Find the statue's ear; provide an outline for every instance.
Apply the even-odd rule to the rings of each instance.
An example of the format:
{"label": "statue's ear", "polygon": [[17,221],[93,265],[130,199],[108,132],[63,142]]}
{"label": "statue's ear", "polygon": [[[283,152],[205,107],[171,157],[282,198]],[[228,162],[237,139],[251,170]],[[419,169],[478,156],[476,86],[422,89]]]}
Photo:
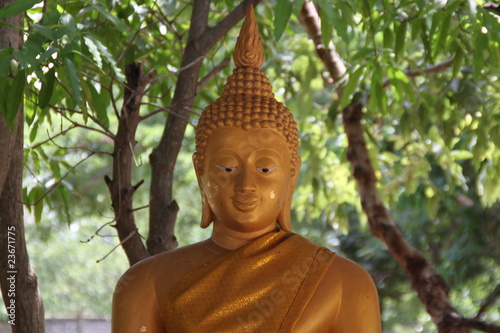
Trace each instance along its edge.
{"label": "statue's ear", "polygon": [[285,200],[281,209],[278,216],[278,223],[283,231],[291,231],[292,227],[291,222],[291,205],[294,191],[298,177],[301,165],[301,159],[299,158],[294,167],[295,172],[291,177],[290,181],[288,185],[288,189]]}
{"label": "statue's ear", "polygon": [[213,212],[212,211],[208,203],[208,201],[204,193],[202,178],[202,174],[201,176],[200,171],[198,168],[199,164],[196,159],[197,159],[197,153],[195,152],[192,157],[196,175],[198,183],[202,198],[202,215],[201,222],[200,224],[201,228],[206,228],[210,225],[214,218]]}

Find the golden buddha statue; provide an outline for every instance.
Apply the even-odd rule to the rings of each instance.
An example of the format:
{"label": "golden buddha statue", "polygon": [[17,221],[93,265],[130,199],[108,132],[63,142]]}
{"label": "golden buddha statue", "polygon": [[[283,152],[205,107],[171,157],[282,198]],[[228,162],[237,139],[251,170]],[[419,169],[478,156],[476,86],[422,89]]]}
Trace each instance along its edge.
{"label": "golden buddha statue", "polygon": [[287,108],[275,99],[268,80],[260,69],[264,56],[252,8],[250,7],[233,54],[236,68],[224,87],[221,97],[203,111],[196,130],[196,149],[193,160],[202,196],[203,209],[201,225],[204,229],[213,223],[212,235],[208,240],[151,257],[131,267],[118,282],[113,299],[112,333],[158,332],[179,333],[188,332],[213,333],[253,332],[257,333],[294,332],[377,333],[381,332],[378,298],[374,283],[366,271],[356,264],[291,232],[290,211],[292,196],[301,163],[298,153],[298,138],[296,122]]}

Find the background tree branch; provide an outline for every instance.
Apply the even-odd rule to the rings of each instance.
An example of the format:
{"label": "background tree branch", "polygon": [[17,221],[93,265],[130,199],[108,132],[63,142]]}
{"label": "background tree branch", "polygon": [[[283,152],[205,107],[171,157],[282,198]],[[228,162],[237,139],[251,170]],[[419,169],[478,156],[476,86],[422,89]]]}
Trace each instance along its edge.
{"label": "background tree branch", "polygon": [[135,136],[138,125],[140,121],[140,112],[141,101],[147,85],[155,74],[154,71],[146,75],[144,75],[141,63],[126,64],[126,82],[124,98],[124,102],[119,120],[118,130],[114,141],[113,164],[113,172],[112,179],[106,176],[105,180],[111,196],[112,204],[115,213],[116,227],[122,246],[127,255],[130,265],[132,265],[146,258],[148,254],[139,234],[135,222],[133,211],[133,196],[138,186],[132,186],[132,176],[133,150],[136,144]]}

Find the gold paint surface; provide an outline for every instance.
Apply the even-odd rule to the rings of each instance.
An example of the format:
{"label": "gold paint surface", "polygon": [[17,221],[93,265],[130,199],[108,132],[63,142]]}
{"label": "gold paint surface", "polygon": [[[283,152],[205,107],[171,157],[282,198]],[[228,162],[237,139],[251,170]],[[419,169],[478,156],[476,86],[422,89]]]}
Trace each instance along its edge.
{"label": "gold paint surface", "polygon": [[264,53],[262,44],[255,18],[253,6],[249,5],[247,10],[247,14],[241,29],[235,48],[233,57],[236,67],[243,67],[260,68],[264,61]]}
{"label": "gold paint surface", "polygon": [[166,331],[179,333],[186,332],[289,332],[308,303],[318,284],[335,257],[333,253],[310,242],[301,236],[289,232],[279,231],[266,234],[248,245],[231,252],[204,266],[191,273],[173,288],[164,305]]}

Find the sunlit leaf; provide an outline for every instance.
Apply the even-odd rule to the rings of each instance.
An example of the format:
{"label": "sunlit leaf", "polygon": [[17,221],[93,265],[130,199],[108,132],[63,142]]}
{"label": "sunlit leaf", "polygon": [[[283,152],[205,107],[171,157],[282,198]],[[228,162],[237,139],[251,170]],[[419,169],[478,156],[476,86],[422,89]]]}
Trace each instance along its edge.
{"label": "sunlit leaf", "polygon": [[66,76],[67,81],[69,82],[74,101],[77,106],[81,106],[82,101],[81,92],[81,85],[78,72],[73,62],[66,56],[63,60]]}
{"label": "sunlit leaf", "polygon": [[18,0],[14,1],[9,5],[5,7],[0,9],[0,18],[14,17],[31,8],[42,1],[43,0]]}
{"label": "sunlit leaf", "polygon": [[33,194],[32,198],[34,206],[34,212],[35,222],[38,226],[41,222],[43,210],[44,197],[46,192],[44,188],[40,187],[35,187],[33,190]]}
{"label": "sunlit leaf", "polygon": [[85,84],[87,84],[92,96],[90,102],[93,112],[104,127],[109,127],[109,121],[106,110],[110,102],[109,93],[105,90],[103,88],[99,94],[91,82],[85,81]]}
{"label": "sunlit leaf", "polygon": [[6,52],[5,51],[5,55],[0,58],[0,78],[4,78],[9,73],[11,64],[12,56]]}
{"label": "sunlit leaf", "polygon": [[362,76],[365,72],[365,67],[359,67],[350,75],[347,83],[343,90],[342,94],[341,109],[345,108],[351,102],[351,98],[352,94],[356,91],[356,88],[358,88],[360,80]]}
{"label": "sunlit leaf", "polygon": [[274,24],[274,35],[276,42],[280,39],[289,21],[293,8],[293,0],[278,0],[276,7],[275,13]]}
{"label": "sunlit leaf", "polygon": [[400,23],[397,29],[396,36],[395,48],[395,52],[396,60],[398,60],[399,59],[405,44],[407,28],[407,21]]}
{"label": "sunlit leaf", "polygon": [[51,41],[55,41],[57,38],[55,30],[49,27],[33,23],[32,24],[33,28],[34,26],[35,31],[37,31],[42,35]]}
{"label": "sunlit leaf", "polygon": [[[4,88],[7,94],[4,98],[4,106],[5,108],[2,112],[4,115],[5,120],[11,130],[13,130],[15,125],[15,120],[19,110],[21,104],[23,99],[24,88],[26,83],[26,75],[24,70],[18,72],[12,81],[12,82],[8,88]],[[8,81],[4,79],[3,81]]]}
{"label": "sunlit leaf", "polygon": [[52,96],[54,87],[55,77],[55,69],[53,68],[46,73],[45,78],[45,82],[42,83],[42,87],[39,94],[39,107],[42,108],[46,108],[48,105]]}
{"label": "sunlit leaf", "polygon": [[451,155],[456,161],[460,160],[464,160],[473,158],[473,156],[472,152],[465,150],[454,150],[451,153]]}
{"label": "sunlit leaf", "polygon": [[433,57],[437,57],[438,53],[445,49],[445,44],[444,46],[447,36],[448,38],[449,29],[451,21],[452,13],[449,13],[443,17],[439,28],[439,32],[437,38],[437,39],[434,44]]}
{"label": "sunlit leaf", "polygon": [[117,65],[115,56],[113,56],[105,45],[98,39],[92,35],[85,36],[85,42],[89,41],[92,46],[92,50],[89,49],[93,56],[95,61],[102,64],[101,59],[102,57],[109,63],[113,70],[119,82],[123,82],[125,78],[121,69]]}

